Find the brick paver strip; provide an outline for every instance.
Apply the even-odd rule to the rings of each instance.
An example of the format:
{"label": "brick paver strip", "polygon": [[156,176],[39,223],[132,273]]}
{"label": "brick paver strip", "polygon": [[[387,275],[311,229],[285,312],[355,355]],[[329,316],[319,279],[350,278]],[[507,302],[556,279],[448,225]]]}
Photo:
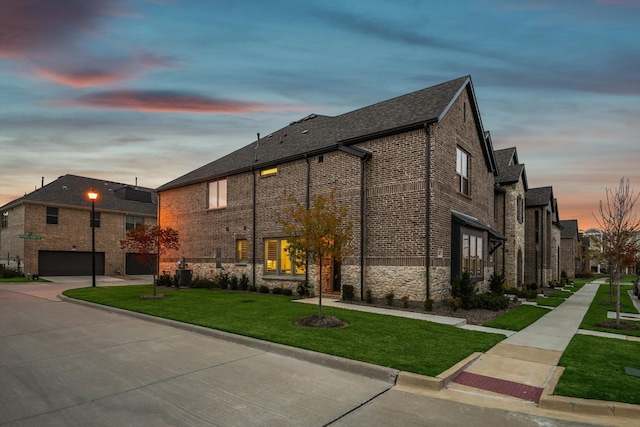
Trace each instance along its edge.
{"label": "brick paver strip", "polygon": [[536,387],[486,376],[467,372],[463,372],[453,380],[455,383],[515,397],[521,399],[538,403],[543,392],[543,388]]}

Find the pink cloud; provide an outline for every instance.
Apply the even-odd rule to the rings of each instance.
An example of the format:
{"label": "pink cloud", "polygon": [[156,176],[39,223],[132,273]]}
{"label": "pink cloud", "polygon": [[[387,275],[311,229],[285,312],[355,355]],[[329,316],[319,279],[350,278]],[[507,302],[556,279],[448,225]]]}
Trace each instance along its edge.
{"label": "pink cloud", "polygon": [[59,71],[51,69],[46,69],[40,68],[35,70],[36,75],[42,78],[48,79],[60,84],[73,87],[80,88],[103,85],[120,81],[128,78],[130,74],[123,70],[107,70],[89,69],[81,70]]}
{"label": "pink cloud", "polygon": [[103,15],[114,12],[117,0],[67,0],[63,2],[47,0],[0,0],[0,29],[0,57],[25,57],[35,52],[42,52],[51,47],[60,44],[76,36],[78,32],[86,32],[93,31],[99,18]]}
{"label": "pink cloud", "polygon": [[122,90],[97,93],[88,95],[72,100],[59,100],[54,102],[59,105],[115,110],[126,110],[152,112],[192,113],[209,114],[238,114],[255,111],[278,110],[284,108],[279,106],[214,98],[184,93],[163,91],[145,91]]}

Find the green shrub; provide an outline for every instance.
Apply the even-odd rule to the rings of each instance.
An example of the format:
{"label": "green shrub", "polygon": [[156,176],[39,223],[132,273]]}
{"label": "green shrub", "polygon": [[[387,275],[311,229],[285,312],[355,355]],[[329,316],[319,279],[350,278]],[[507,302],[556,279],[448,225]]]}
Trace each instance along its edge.
{"label": "green shrub", "polygon": [[258,288],[254,285],[249,285],[248,287],[248,291],[251,292],[257,292],[258,290]]}
{"label": "green shrub", "polygon": [[297,285],[296,292],[297,292],[299,296],[304,297],[309,296],[309,294],[308,283],[304,282],[302,282]]}
{"label": "green shrub", "polygon": [[529,290],[537,290],[538,288],[537,283],[533,282],[531,283],[525,284],[525,288]]}
{"label": "green shrub", "polygon": [[243,291],[247,291],[249,287],[249,277],[244,273],[243,272],[239,280],[239,289]]}
{"label": "green shrub", "polygon": [[505,277],[504,272],[501,273],[493,273],[490,277],[489,281],[490,293],[497,295],[504,295],[504,289]]}
{"label": "green shrub", "polygon": [[210,279],[196,277],[196,278],[192,280],[189,284],[190,289],[191,288],[200,288],[211,289],[213,286],[213,281],[209,280]]}
{"label": "green shrub", "polygon": [[215,286],[221,289],[227,289],[229,284],[229,276],[227,272],[223,270],[216,275],[215,279]]}
{"label": "green shrub", "polygon": [[290,296],[294,293],[293,292],[290,288],[285,288],[282,290],[282,294],[286,296]]}
{"label": "green shrub", "polygon": [[470,273],[468,271],[464,271],[460,277],[456,278],[452,286],[452,298],[460,298],[462,307],[467,309],[475,307],[474,297],[475,299],[476,291],[475,286],[471,279]]}
{"label": "green shrub", "polygon": [[455,311],[462,306],[462,302],[461,298],[457,297],[452,297],[454,298],[449,298],[446,302],[449,307],[454,311]]}
{"label": "green shrub", "polygon": [[491,294],[480,294],[475,296],[474,301],[476,306],[473,308],[480,308],[492,310],[497,311],[508,308],[509,302],[508,298],[503,295]]}
{"label": "green shrub", "polygon": [[267,286],[263,285],[261,285],[258,289],[259,293],[268,294],[269,292],[269,288]]}
{"label": "green shrub", "polygon": [[345,301],[352,301],[355,299],[355,295],[354,288],[352,285],[342,285],[342,299]]}
{"label": "green shrub", "polygon": [[386,299],[387,305],[392,306],[393,306],[395,295],[393,291],[389,291],[384,297]]}
{"label": "green shrub", "polygon": [[232,290],[238,290],[239,288],[239,283],[238,279],[235,275],[231,275],[229,279],[229,288]]}
{"label": "green shrub", "polygon": [[279,295],[282,294],[282,288],[280,287],[275,287],[272,289],[272,293],[275,295]]}
{"label": "green shrub", "polygon": [[365,300],[367,303],[372,304],[373,302],[372,292],[371,289],[367,289],[365,293]]}
{"label": "green shrub", "polygon": [[24,273],[20,273],[13,269],[9,268],[2,268],[0,271],[0,277],[3,278],[7,278],[24,277]]}
{"label": "green shrub", "polygon": [[434,300],[430,298],[428,299],[426,299],[424,303],[424,307],[425,311],[433,311],[433,308]]}
{"label": "green shrub", "polygon": [[171,287],[176,285],[177,281],[168,274],[164,274],[159,276],[158,276],[156,280],[156,284],[157,286],[166,287]]}

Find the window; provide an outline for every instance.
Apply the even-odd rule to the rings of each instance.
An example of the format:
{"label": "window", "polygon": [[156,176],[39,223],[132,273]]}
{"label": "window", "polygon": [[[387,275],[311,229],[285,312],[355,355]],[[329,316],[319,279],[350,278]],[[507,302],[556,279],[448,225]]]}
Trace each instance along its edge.
{"label": "window", "polygon": [[[100,223],[101,213],[99,212],[95,212],[94,214],[93,223],[93,227],[98,228],[100,227]],[[90,228],[92,226],[91,222],[91,212],[90,215],[90,219],[89,224]]]}
{"label": "window", "polygon": [[1,226],[0,227],[3,228],[7,228],[8,226],[8,212],[6,211],[4,212],[2,212]]}
{"label": "window", "polygon": [[262,169],[260,172],[260,176],[267,176],[276,174],[278,172],[278,168],[277,167],[273,167],[273,168]]}
{"label": "window", "polygon": [[126,218],[126,230],[131,230],[136,228],[137,224],[142,223],[144,223],[144,217],[142,217],[127,215]]}
{"label": "window", "polygon": [[457,191],[462,194],[469,195],[469,189],[468,166],[468,154],[464,151],[459,148],[456,148],[457,159],[456,160],[457,186]]}
{"label": "window", "polygon": [[227,206],[227,179],[223,179],[217,181],[209,182],[209,204],[208,209],[214,209],[223,208]]}
{"label": "window", "polygon": [[469,272],[472,278],[481,278],[484,276],[483,267],[483,238],[479,236],[470,234],[463,234],[462,239],[462,270]]}
{"label": "window", "polygon": [[236,241],[236,263],[247,263],[248,261],[248,243],[247,239],[239,239],[237,240]]}
{"label": "window", "polygon": [[46,224],[58,224],[58,220],[59,212],[58,208],[51,207],[47,207],[46,210]]}
{"label": "window", "polygon": [[518,195],[517,200],[517,218],[519,223],[523,223],[524,219],[524,201],[521,195]]}
{"label": "window", "polygon": [[300,265],[293,261],[288,251],[289,243],[286,239],[265,239],[265,274],[270,275],[289,275],[291,276],[304,275],[306,270],[304,264],[299,262]]}
{"label": "window", "polygon": [[540,215],[539,211],[535,210],[534,223],[534,234],[535,232],[534,239],[535,243],[539,243],[540,241]]}

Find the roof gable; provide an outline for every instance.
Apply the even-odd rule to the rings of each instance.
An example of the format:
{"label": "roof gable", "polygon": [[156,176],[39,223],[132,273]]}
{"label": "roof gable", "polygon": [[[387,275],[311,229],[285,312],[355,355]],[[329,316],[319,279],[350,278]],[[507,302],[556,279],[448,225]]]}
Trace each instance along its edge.
{"label": "roof gable", "polygon": [[552,187],[541,187],[539,188],[533,188],[526,191],[525,196],[525,206],[528,207],[551,206],[553,209],[553,200],[554,200]]}

